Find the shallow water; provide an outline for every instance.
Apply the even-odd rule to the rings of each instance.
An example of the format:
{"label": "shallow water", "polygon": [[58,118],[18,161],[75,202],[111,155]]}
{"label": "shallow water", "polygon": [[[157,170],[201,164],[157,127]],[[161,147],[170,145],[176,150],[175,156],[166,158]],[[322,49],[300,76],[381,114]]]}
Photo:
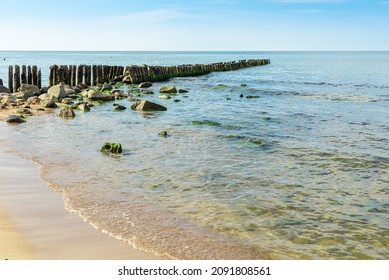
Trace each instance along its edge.
{"label": "shallow water", "polygon": [[[89,113],[78,112],[75,120],[65,120],[52,115],[29,118],[26,124],[15,126],[0,124],[0,143],[15,151],[42,164],[42,178],[64,193],[68,209],[77,212],[93,225],[140,248],[173,258],[211,259],[215,258],[334,259],[387,259],[389,255],[389,171],[389,77],[389,52],[227,53],[130,53],[22,53],[0,52],[15,64],[39,64],[45,65],[67,63],[135,64],[166,65],[228,61],[249,58],[271,58],[271,65],[230,72],[216,73],[194,78],[176,78],[164,83],[154,84],[155,95],[140,97],[167,106],[167,112],[146,113],[131,111],[115,112],[110,102],[93,107]],[[159,87],[167,84],[189,89],[189,93],[180,94],[169,100],[157,99]],[[124,153],[118,156],[103,155],[99,150],[102,144],[108,141],[122,142]],[[217,121],[220,126],[194,125],[192,121]],[[164,139],[157,134],[164,129],[170,135]],[[129,108],[130,104],[126,99],[117,102]],[[6,70],[1,64],[0,78]]]}

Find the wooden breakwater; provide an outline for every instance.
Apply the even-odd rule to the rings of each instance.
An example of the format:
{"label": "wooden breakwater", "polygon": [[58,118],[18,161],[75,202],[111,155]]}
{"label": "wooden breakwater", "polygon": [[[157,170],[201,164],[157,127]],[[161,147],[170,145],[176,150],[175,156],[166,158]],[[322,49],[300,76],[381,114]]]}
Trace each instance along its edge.
{"label": "wooden breakwater", "polygon": [[20,65],[15,65],[15,69],[11,64],[8,69],[8,88],[12,94],[12,92],[17,92],[21,84],[28,84],[35,85],[41,88],[41,69],[36,66],[37,65],[30,66],[22,65],[22,67],[18,66]]}
{"label": "wooden breakwater", "polygon": [[[120,66],[94,65],[53,65],[49,67],[49,78],[48,87],[52,86],[62,82],[71,86],[76,86],[82,84],[89,86],[105,83],[122,82],[132,84],[138,84],[142,82],[161,82],[176,77],[181,77],[198,76],[208,74],[212,72],[230,71],[265,65],[270,63],[270,59],[250,59],[228,62],[224,62],[205,64],[189,64],[173,66],[151,66],[145,65],[139,66],[133,65],[124,67]],[[8,83],[10,91],[16,92],[22,83],[33,84],[41,88],[41,70],[34,66],[22,66],[22,72],[17,64],[13,72],[13,66],[9,66],[9,72]]]}

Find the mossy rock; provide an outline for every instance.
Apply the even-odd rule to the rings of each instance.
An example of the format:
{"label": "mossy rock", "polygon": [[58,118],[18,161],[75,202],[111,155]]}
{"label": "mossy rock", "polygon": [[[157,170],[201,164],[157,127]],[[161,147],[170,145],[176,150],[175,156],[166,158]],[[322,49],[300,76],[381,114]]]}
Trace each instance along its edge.
{"label": "mossy rock", "polygon": [[227,88],[228,86],[224,84],[218,84],[217,86],[220,88]]}
{"label": "mossy rock", "polygon": [[196,125],[201,125],[216,126],[221,126],[221,124],[217,122],[213,121],[205,120],[201,121],[190,121],[189,124]]}
{"label": "mossy rock", "polygon": [[113,143],[107,142],[102,145],[101,152],[109,152],[113,153],[118,154],[122,153],[122,145],[119,143]]}

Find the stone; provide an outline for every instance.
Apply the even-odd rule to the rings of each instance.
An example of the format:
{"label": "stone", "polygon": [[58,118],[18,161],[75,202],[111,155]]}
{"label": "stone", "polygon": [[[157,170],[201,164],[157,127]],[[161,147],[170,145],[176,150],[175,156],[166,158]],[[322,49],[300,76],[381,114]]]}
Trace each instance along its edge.
{"label": "stone", "polygon": [[77,110],[84,112],[89,112],[90,110],[90,108],[87,104],[83,103],[79,105],[78,104]]}
{"label": "stone", "polygon": [[49,88],[47,87],[43,87],[40,89],[41,93],[42,94],[43,94],[47,93]]}
{"label": "stone", "polygon": [[2,85],[0,85],[0,93],[10,93],[9,89],[6,87]]}
{"label": "stone", "polygon": [[119,104],[113,104],[114,110],[117,111],[122,111],[128,109],[126,107]]}
{"label": "stone", "polygon": [[89,99],[94,100],[106,101],[110,101],[114,100],[114,96],[109,93],[105,93],[100,91],[96,91],[92,89],[88,91],[87,96]]}
{"label": "stone", "polygon": [[32,115],[31,111],[29,109],[25,108],[19,108],[15,110],[15,113],[22,115]]}
{"label": "stone", "polygon": [[15,101],[15,99],[11,96],[4,96],[1,101],[2,104],[8,104]]}
{"label": "stone", "polygon": [[119,143],[113,143],[107,142],[102,145],[101,152],[109,152],[118,154],[122,153],[122,145]]}
{"label": "stone", "polygon": [[58,115],[59,116],[65,118],[74,118],[76,116],[73,110],[69,107],[65,107],[61,109]]}
{"label": "stone", "polygon": [[138,87],[141,88],[148,88],[152,86],[153,86],[151,82],[143,82],[139,84]]}
{"label": "stone", "polygon": [[47,95],[51,97],[55,97],[59,100],[66,97],[67,96],[66,94],[65,87],[63,83],[60,83],[56,85],[49,88]]}
{"label": "stone", "polygon": [[16,99],[21,99],[26,100],[31,97],[35,95],[34,94],[32,91],[28,90],[29,91],[24,91],[13,93],[12,96]]}
{"label": "stone", "polygon": [[21,85],[18,90],[19,91],[21,92],[26,91],[31,91],[33,94],[34,95],[38,96],[42,93],[41,92],[38,86],[27,84],[21,84]]}
{"label": "stone", "polygon": [[193,121],[189,122],[190,124],[195,125],[201,125],[216,126],[221,126],[221,124],[217,122],[213,121],[205,120],[203,121]]}
{"label": "stone", "polygon": [[260,96],[255,96],[249,95],[245,97],[248,99],[260,98]]}
{"label": "stone", "polygon": [[86,89],[88,88],[88,84],[84,83],[80,83],[79,85],[78,83],[78,86],[81,90]]}
{"label": "stone", "polygon": [[71,88],[77,93],[81,93],[82,92],[81,88],[77,87],[79,86],[75,86]]}
{"label": "stone", "polygon": [[25,118],[19,115],[11,115],[9,116],[4,120],[8,123],[21,123],[26,122]]}
{"label": "stone", "polygon": [[128,101],[133,102],[137,102],[141,100],[133,97],[129,97],[128,100]]}
{"label": "stone", "polygon": [[181,93],[188,93],[189,91],[185,89],[179,89],[178,92]]}
{"label": "stone", "polygon": [[46,94],[40,94],[38,98],[43,101],[44,100],[56,102],[58,101],[58,98],[57,97]]}
{"label": "stone", "polygon": [[37,105],[41,104],[41,99],[39,97],[35,96],[28,98],[26,102],[27,105]]}
{"label": "stone", "polygon": [[175,86],[165,86],[160,88],[160,93],[177,93],[177,90]]}
{"label": "stone", "polygon": [[72,103],[72,99],[70,98],[63,98],[61,102],[61,103],[69,105]]}
{"label": "stone", "polygon": [[167,131],[161,131],[158,135],[163,137],[167,137],[168,135]]}
{"label": "stone", "polygon": [[171,97],[169,95],[165,94],[163,95],[159,95],[158,98],[163,99],[170,99]]}
{"label": "stone", "polygon": [[133,104],[132,104],[131,108],[132,110],[149,111],[166,111],[167,109],[167,108],[161,105],[145,100],[141,101],[138,101]]}
{"label": "stone", "polygon": [[51,100],[42,100],[40,104],[43,108],[56,108],[57,106],[55,102]]}
{"label": "stone", "polygon": [[240,84],[241,87],[246,87],[248,85],[244,84]]}
{"label": "stone", "polygon": [[74,96],[78,93],[76,91],[70,88],[66,88],[68,89],[65,89],[65,92],[67,97],[72,96]]}
{"label": "stone", "polygon": [[102,86],[101,89],[101,91],[111,91],[112,90],[112,86],[109,84],[105,82]]}
{"label": "stone", "polygon": [[146,90],[141,93],[149,95],[151,94],[154,94],[154,92],[150,90]]}
{"label": "stone", "polygon": [[128,74],[127,76],[123,77],[122,82],[124,83],[131,84],[132,82],[131,78]]}

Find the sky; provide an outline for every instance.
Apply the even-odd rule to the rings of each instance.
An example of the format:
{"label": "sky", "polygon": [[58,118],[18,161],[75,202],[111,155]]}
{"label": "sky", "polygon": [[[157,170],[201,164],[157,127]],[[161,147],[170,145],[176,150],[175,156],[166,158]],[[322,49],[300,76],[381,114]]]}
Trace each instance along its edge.
{"label": "sky", "polygon": [[198,0],[183,1],[179,0],[71,0],[58,1],[45,0],[0,0],[0,50],[87,50],[160,51],[306,51],[389,50],[389,0]]}

